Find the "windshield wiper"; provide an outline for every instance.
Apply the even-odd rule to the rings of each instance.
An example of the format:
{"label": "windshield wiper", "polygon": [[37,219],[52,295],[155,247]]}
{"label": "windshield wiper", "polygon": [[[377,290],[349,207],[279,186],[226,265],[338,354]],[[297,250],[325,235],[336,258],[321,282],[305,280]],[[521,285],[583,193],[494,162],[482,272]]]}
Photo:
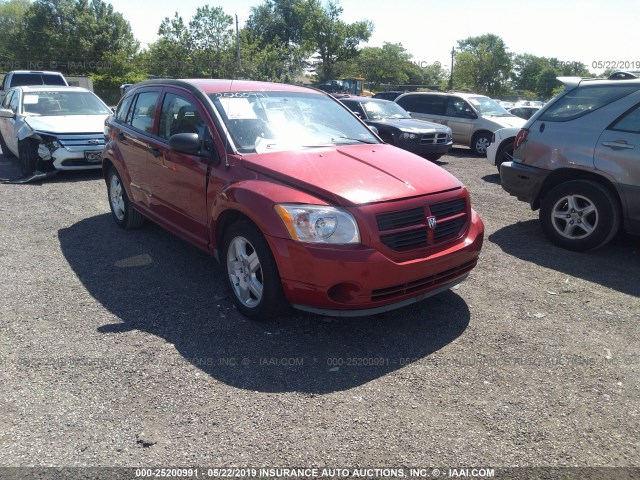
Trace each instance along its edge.
{"label": "windshield wiper", "polygon": [[378,142],[364,140],[362,139],[353,138],[349,137],[341,136],[342,137],[337,137],[331,138],[331,141],[334,142],[338,140],[347,140],[365,144],[377,144]]}

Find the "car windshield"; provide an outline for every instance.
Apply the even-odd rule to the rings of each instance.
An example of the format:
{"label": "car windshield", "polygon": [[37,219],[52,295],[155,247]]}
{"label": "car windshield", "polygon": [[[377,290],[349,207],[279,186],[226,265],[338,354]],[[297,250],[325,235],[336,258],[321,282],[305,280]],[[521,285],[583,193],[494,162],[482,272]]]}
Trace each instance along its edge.
{"label": "car windshield", "polygon": [[364,109],[369,120],[398,119],[407,118],[411,118],[409,114],[399,105],[393,102],[378,102],[371,101],[367,102],[362,102],[362,106]]}
{"label": "car windshield", "polygon": [[210,98],[223,120],[237,148],[240,153],[258,153],[324,146],[370,143],[380,143],[368,128],[360,123],[334,100],[327,96],[314,93],[278,91],[242,91],[210,94]]}
{"label": "car windshield", "polygon": [[108,107],[104,104],[93,94],[88,92],[46,91],[33,92],[25,93],[23,99],[23,110],[24,114],[34,116],[57,116],[80,115],[107,115],[111,113]]}
{"label": "car windshield", "polygon": [[467,98],[469,102],[481,115],[486,116],[513,116],[502,106],[492,99],[487,97],[481,96]]}

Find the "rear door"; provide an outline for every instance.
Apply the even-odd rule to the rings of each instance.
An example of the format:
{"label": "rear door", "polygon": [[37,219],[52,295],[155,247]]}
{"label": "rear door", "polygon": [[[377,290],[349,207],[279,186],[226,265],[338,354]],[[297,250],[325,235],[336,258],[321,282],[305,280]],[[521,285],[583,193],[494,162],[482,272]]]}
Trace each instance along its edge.
{"label": "rear door", "polygon": [[607,173],[609,177],[613,176],[622,190],[627,207],[627,215],[630,220],[640,223],[640,103],[626,112],[603,131],[597,143],[594,154],[594,164],[596,168]]}
{"label": "rear door", "polygon": [[[207,184],[207,172],[210,164],[207,154],[213,146],[211,131],[206,114],[199,101],[188,92],[177,88],[166,88],[163,93],[157,130],[149,141],[149,171],[152,181],[151,188],[152,198],[151,209],[161,221],[167,222],[172,230],[201,247],[206,249],[208,242],[208,221],[206,200]],[[197,133],[201,144],[201,155],[193,155],[177,152],[169,148],[169,137],[179,133]]]}
{"label": "rear door", "polygon": [[150,87],[136,91],[135,95],[125,98],[116,112],[115,121],[117,128],[115,135],[119,151],[130,178],[131,193],[134,201],[142,203],[149,207],[151,191],[149,179],[149,144],[148,140],[153,130],[161,89],[157,87]]}

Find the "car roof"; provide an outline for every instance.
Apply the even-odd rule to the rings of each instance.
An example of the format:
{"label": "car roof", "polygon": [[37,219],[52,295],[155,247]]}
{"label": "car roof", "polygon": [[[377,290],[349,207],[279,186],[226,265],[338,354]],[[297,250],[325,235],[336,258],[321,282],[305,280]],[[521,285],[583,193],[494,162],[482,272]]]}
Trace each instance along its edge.
{"label": "car roof", "polygon": [[316,93],[320,95],[326,95],[326,93],[315,89],[287,84],[281,83],[225,79],[154,79],[141,82],[134,85],[129,89],[127,93],[135,89],[146,86],[180,86],[185,87],[189,86],[194,87],[206,94],[217,93],[247,91],[276,91],[293,92]]}
{"label": "car roof", "polygon": [[80,87],[73,86],[51,85],[44,85],[42,86],[20,86],[12,87],[12,89],[21,89],[25,93],[49,92],[54,91],[86,92],[93,93],[88,90],[84,88]]}
{"label": "car roof", "polygon": [[481,97],[485,97],[490,98],[485,95],[465,92],[444,92],[431,91],[427,92],[408,92],[403,94],[402,96],[413,95],[415,94],[420,95],[427,95],[425,94],[433,95],[446,96],[450,96],[454,95],[463,98]]}
{"label": "car roof", "polygon": [[351,101],[361,103],[386,103],[390,104],[391,103],[396,103],[394,102],[380,98],[365,97],[357,96],[350,96],[352,97],[341,98],[338,100],[343,101]]}
{"label": "car roof", "polygon": [[61,72],[53,71],[30,70],[29,70],[14,70],[8,73],[18,73],[22,74],[24,73],[33,74],[50,74],[63,75]]}
{"label": "car roof", "polygon": [[592,86],[621,84],[625,85],[632,84],[637,84],[640,88],[640,78],[623,78],[612,79],[594,78],[572,77],[556,77],[558,81],[564,84],[566,87],[571,88],[586,85]]}

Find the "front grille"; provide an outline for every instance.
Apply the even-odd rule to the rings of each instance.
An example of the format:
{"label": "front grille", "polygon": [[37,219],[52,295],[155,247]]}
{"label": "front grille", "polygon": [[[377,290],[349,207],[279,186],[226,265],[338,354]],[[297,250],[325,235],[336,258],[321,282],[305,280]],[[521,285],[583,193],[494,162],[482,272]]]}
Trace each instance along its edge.
{"label": "front grille", "polygon": [[374,302],[388,300],[404,296],[410,294],[417,295],[428,290],[448,283],[471,271],[477,265],[477,258],[459,266],[433,275],[409,282],[379,289],[373,290],[371,300]]}
{"label": "front grille", "polygon": [[64,134],[55,135],[62,146],[72,151],[97,150],[104,147],[105,143],[103,132],[98,132],[94,133],[86,133]]}
{"label": "front grille", "polygon": [[420,142],[422,145],[439,144],[447,144],[447,133],[431,133],[422,135]]}
{"label": "front grille", "polygon": [[[433,245],[450,240],[458,236],[466,225],[467,217],[467,203],[463,197],[452,200],[406,210],[378,214],[376,218],[381,242],[390,249],[401,252]],[[437,222],[435,230],[428,229],[427,220],[428,216],[434,216]],[[430,238],[429,231],[433,232]]]}

